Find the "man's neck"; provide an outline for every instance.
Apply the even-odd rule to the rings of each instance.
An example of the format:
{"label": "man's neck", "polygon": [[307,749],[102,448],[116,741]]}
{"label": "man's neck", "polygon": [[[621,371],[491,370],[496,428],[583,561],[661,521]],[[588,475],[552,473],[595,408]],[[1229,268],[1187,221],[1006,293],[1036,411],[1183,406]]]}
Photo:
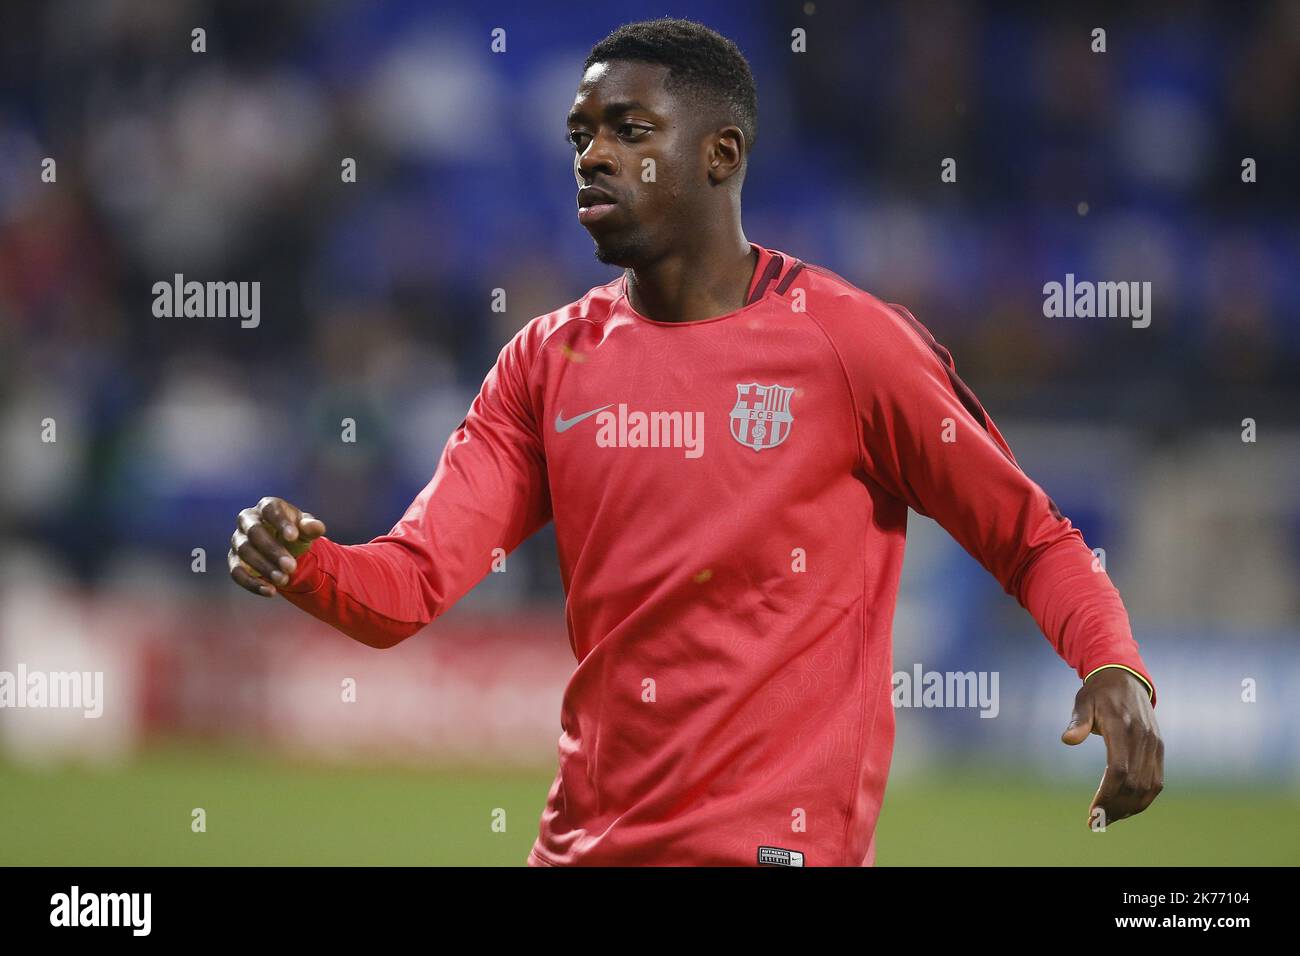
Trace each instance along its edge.
{"label": "man's neck", "polygon": [[697,253],[693,250],[670,255],[651,264],[627,270],[627,285],[630,304],[640,314],[655,321],[676,322],[693,322],[728,314],[744,306],[759,259],[757,251],[738,229],[735,238],[723,247],[712,246],[707,253]]}

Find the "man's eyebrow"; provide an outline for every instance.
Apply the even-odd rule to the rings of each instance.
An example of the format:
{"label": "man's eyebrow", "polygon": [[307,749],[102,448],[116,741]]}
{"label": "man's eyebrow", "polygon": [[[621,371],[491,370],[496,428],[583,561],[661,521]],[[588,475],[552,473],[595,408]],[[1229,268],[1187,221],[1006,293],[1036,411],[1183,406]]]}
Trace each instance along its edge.
{"label": "man's eyebrow", "polygon": [[[644,105],[639,101],[635,100],[612,101],[605,105],[603,112],[605,118],[610,119],[630,110],[645,109]],[[565,121],[570,124],[583,118],[585,113],[582,107],[577,107],[570,111]]]}

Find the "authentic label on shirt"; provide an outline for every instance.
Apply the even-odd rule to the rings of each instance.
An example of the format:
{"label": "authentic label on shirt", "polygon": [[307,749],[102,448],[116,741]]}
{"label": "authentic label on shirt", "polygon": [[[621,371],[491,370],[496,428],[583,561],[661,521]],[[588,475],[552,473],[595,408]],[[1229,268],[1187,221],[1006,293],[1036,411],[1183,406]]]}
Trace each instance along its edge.
{"label": "authentic label on shirt", "polygon": [[758,851],[758,865],[770,865],[804,867],[804,856],[802,852],[780,848],[764,846],[759,846]]}

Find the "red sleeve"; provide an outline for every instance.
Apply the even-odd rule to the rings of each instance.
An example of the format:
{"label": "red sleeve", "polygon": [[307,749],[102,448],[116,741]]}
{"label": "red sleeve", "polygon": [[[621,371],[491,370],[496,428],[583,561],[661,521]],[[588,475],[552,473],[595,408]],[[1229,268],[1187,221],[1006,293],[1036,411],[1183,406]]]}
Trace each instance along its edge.
{"label": "red sleeve", "polygon": [[532,322],[505,344],[463,421],[447,441],[433,477],[389,533],[364,544],[346,546],[321,537],[301,559],[289,583],[278,590],[288,601],[366,645],[383,648],[397,644],[449,609],[490,571],[496,548],[508,553],[551,519],[551,503],[543,450],[527,382],[539,329]]}
{"label": "red sleeve", "polygon": [[1104,664],[1124,665],[1146,682],[1154,704],[1154,685],[1139,654],[1121,596],[1078,532],[1046,493],[1021,470],[1002,434],[966,384],[958,377],[951,354],[904,307],[875,303],[866,316],[856,315],[850,354],[843,354],[861,428],[863,467],[868,476],[920,514],[933,518],[1029,612],[1058,653],[1084,679]]}

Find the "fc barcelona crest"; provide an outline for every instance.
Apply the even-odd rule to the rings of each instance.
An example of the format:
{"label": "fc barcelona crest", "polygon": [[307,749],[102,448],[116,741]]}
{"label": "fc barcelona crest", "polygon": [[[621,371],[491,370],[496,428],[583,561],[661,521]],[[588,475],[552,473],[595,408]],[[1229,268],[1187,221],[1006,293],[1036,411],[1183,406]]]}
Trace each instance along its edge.
{"label": "fc barcelona crest", "polygon": [[787,439],[792,427],[793,417],[790,411],[790,401],[795,388],[776,385],[761,385],[755,382],[737,385],[737,402],[730,414],[730,426],[733,437],[741,444],[759,451],[779,445]]}

